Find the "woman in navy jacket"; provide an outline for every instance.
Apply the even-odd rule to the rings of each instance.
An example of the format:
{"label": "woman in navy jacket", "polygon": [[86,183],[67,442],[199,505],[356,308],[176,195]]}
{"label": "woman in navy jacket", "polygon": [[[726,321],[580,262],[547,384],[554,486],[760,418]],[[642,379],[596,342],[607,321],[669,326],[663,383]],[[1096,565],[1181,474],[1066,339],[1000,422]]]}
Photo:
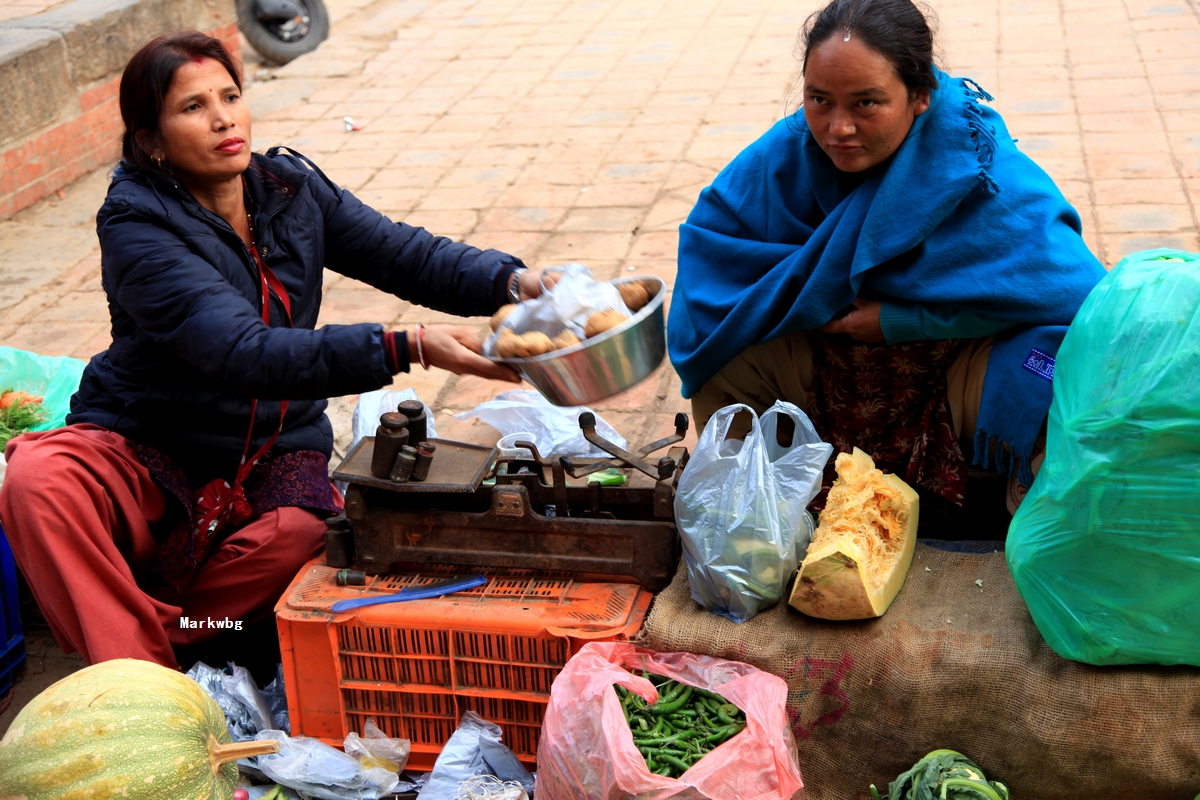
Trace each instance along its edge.
{"label": "woman in navy jacket", "polygon": [[323,545],[323,518],[338,511],[342,500],[327,478],[333,439],[324,398],[378,389],[413,363],[515,382],[517,374],[480,356],[480,340],[470,329],[446,326],[387,332],[378,324],[329,325],[316,329],[325,267],[427,307],[463,316],[492,314],[501,304],[539,293],[537,279],[513,256],[456,243],[382,216],[333,184],[307,158],[275,148],[263,155],[250,153],[250,114],[241,97],[240,68],[218,40],[191,31],[154,40],[133,57],[121,78],[120,105],[125,127],[122,158],[96,222],[114,343],[87,366],[64,429],[17,438],[8,446],[9,471],[0,496],[0,514],[19,564],[63,650],[78,650],[89,663],[130,656],[176,666],[174,650],[266,614],[300,567]]}

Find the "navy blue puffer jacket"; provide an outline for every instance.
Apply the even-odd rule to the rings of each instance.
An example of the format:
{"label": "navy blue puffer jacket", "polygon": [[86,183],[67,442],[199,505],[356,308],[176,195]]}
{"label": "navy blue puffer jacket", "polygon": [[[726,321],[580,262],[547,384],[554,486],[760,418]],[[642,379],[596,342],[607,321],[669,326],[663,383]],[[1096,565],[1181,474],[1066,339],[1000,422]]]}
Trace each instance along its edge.
{"label": "navy blue puffer jacket", "polygon": [[322,271],[325,267],[421,305],[458,315],[488,315],[497,309],[507,277],[520,261],[496,250],[483,251],[386,218],[331,182],[307,160],[276,149],[254,156],[245,174],[259,253],[288,291],[294,326],[288,329],[279,300],[271,296],[271,326],[262,323],[259,273],[247,248],[225,220],[200,206],[176,180],[146,172],[118,169],[96,221],[102,252],[102,279],[112,317],[112,345],[88,364],[66,422],[97,424],[134,441],[156,447],[177,461],[195,484],[233,475],[243,450],[252,399],[259,399],[252,452],[268,439],[279,422],[279,400],[290,400],[284,427],[272,453],[315,450],[330,456],[333,440],[324,398],[373,390],[390,383],[382,326],[376,324],[328,325],[314,331],[322,299]]}

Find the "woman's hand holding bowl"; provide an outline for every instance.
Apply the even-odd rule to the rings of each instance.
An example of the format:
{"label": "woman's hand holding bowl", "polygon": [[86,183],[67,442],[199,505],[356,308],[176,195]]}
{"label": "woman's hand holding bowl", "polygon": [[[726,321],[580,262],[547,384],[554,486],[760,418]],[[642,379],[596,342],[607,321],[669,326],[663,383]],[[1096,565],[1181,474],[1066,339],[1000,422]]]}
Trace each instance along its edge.
{"label": "woman's hand holding bowl", "polygon": [[469,374],[488,379],[519,383],[522,379],[517,372],[505,365],[494,362],[481,355],[483,341],[470,329],[462,326],[440,325],[431,327],[424,327],[420,334],[414,330],[408,334],[411,364],[419,363],[417,336],[421,336],[420,355],[424,355],[426,363],[449,371],[455,374]]}

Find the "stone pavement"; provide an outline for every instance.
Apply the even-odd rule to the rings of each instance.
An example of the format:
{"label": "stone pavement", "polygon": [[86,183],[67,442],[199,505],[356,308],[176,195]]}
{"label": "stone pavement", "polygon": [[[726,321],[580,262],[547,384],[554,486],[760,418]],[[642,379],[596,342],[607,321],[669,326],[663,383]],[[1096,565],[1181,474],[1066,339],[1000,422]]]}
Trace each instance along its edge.
{"label": "stone pavement", "polygon": [[[389,215],[474,244],[509,250],[536,268],[580,260],[601,277],[650,273],[672,281],[678,228],[700,190],[738,151],[794,106],[794,35],[815,2],[684,0],[581,2],[565,0],[458,0],[451,2],[333,0],[334,33],[320,50],[249,84],[247,98],[256,113],[254,148],[286,143],[315,159],[333,179]],[[973,77],[992,93],[1021,147],[1046,168],[1081,212],[1089,245],[1107,265],[1133,250],[1159,245],[1199,250],[1196,211],[1200,186],[1200,18],[1188,0],[1065,0],[1027,4],[1008,0],[946,0],[933,4],[940,19],[943,62],[951,72]],[[97,173],[1,227],[0,343],[41,352],[87,357],[106,346],[108,325],[90,217],[103,198],[104,176]],[[688,409],[667,366],[651,380],[596,407],[634,443],[668,430],[674,411]],[[322,322],[375,321],[394,327],[450,320],[330,273]],[[440,410],[468,409],[506,387],[496,383],[419,370],[399,379]],[[343,445],[352,398],[334,403],[332,411]],[[460,431],[452,421],[446,432],[485,440],[491,431]],[[344,116],[351,116],[362,130],[346,132]]]}
{"label": "stone pavement", "polygon": [[51,10],[63,4],[69,0],[0,0],[0,21],[3,21],[25,17]]}
{"label": "stone pavement", "polygon": [[[255,112],[254,148],[286,143],[316,160],[334,180],[393,217],[478,245],[508,250],[536,268],[580,260],[602,278],[640,273],[674,279],[677,230],[699,192],[731,158],[794,106],[795,35],[815,0],[445,0],[330,0],[334,33],[320,50],[268,75],[249,62],[247,72],[274,79],[249,83],[247,98]],[[973,77],[993,95],[1019,145],[1051,174],[1082,215],[1089,245],[1108,266],[1128,252],[1160,245],[1200,251],[1196,206],[1200,201],[1200,13],[1192,0],[937,0],[944,64],[950,72]],[[87,358],[108,344],[108,318],[92,224],[106,187],[99,172],[0,226],[0,345]],[[636,445],[666,433],[676,410],[689,410],[666,364],[650,380],[595,407]],[[451,320],[330,273],[321,323],[379,322],[391,327]],[[420,369],[398,378],[439,411],[467,410],[510,386]],[[487,442],[498,434],[483,424],[468,425],[438,415],[441,435]],[[352,397],[331,404],[340,449],[345,446]],[[342,117],[350,115],[362,130],[346,132]],[[485,320],[467,321],[483,332]]]}

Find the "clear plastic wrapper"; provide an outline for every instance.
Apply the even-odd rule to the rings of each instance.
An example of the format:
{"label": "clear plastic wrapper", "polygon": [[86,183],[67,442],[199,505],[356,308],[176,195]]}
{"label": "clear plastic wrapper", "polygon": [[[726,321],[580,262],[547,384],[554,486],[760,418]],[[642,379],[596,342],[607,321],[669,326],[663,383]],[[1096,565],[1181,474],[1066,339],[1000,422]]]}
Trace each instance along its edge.
{"label": "clear plastic wrapper", "polygon": [[[733,417],[740,412],[755,415],[747,405],[734,405],[717,410],[701,432],[695,449],[679,481],[674,507],[687,565],[692,597],[706,609],[740,623],[780,601],[810,541],[815,526],[805,507],[819,493],[824,466],[834,448],[821,440],[804,412],[790,403],[778,402],[753,424],[744,441],[726,438]],[[789,416],[796,426],[791,444],[785,447],[777,444],[778,417]]]}
{"label": "clear plastic wrapper", "polygon": [[390,738],[377,727],[373,718],[367,717],[362,736],[355,732],[351,732],[344,738],[343,747],[345,753],[355,758],[367,768],[380,767],[399,774],[406,766],[411,750],[411,740]]}
{"label": "clear plastic wrapper", "polygon": [[571,264],[561,268],[561,277],[555,285],[538,297],[519,303],[484,343],[484,354],[496,358],[495,346],[501,331],[508,329],[516,333],[539,332],[553,338],[567,329],[581,340],[587,339],[585,329],[588,318],[598,312],[610,310],[629,316],[633,315],[623,302],[619,290],[611,283],[596,281],[586,267],[580,264]]}
{"label": "clear plastic wrapper", "polygon": [[274,727],[272,712],[266,700],[247,669],[229,661],[229,675],[222,675],[222,682],[226,691],[239,700],[248,710],[255,729],[253,733]]}
{"label": "clear plastic wrapper", "polygon": [[217,703],[225,715],[228,730],[233,741],[244,741],[253,738],[256,733],[264,727],[261,714],[241,697],[230,691],[226,684],[227,674],[202,662],[197,662],[185,675],[196,681]]}
{"label": "clear plastic wrapper", "polygon": [[528,800],[528,795],[522,785],[514,781],[503,781],[493,776],[486,775],[470,778],[460,783],[456,800]]}
{"label": "clear plastic wrapper", "polygon": [[[538,747],[537,800],[664,800],[675,796],[689,800],[804,800],[804,791],[795,742],[790,730],[786,710],[788,688],[783,679],[744,663],[686,653],[657,653],[626,643],[587,643],[554,680]],[[643,670],[717,693],[744,711],[748,727],[700,759],[678,779],[652,774],[634,742],[613,684],[621,685],[652,703],[658,699],[652,683],[639,676]]]}

